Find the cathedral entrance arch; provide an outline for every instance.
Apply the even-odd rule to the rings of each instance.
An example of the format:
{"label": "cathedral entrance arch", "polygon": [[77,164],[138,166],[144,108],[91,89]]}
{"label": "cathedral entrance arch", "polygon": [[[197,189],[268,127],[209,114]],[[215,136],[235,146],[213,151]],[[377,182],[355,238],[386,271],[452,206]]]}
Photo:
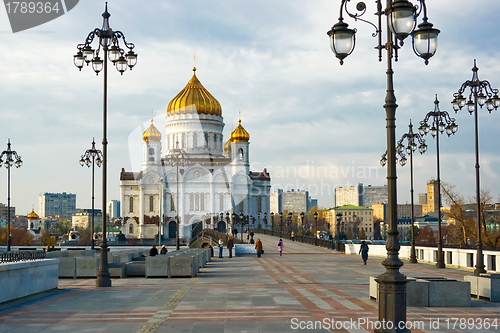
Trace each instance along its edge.
{"label": "cathedral entrance arch", "polygon": [[176,238],[176,223],[175,221],[171,221],[169,222],[168,223],[168,231],[167,238]]}
{"label": "cathedral entrance arch", "polygon": [[225,233],[227,231],[226,228],[226,223],[223,221],[219,221],[217,224],[217,231],[220,232]]}
{"label": "cathedral entrance arch", "polygon": [[202,222],[201,221],[191,224],[191,238],[195,238],[200,232],[201,234],[202,228]]}

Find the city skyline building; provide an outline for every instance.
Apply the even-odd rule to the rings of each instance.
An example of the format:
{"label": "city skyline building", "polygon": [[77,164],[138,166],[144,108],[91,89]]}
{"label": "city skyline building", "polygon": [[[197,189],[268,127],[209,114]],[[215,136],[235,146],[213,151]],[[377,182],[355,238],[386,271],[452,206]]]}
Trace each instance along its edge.
{"label": "city skyline building", "polygon": [[67,192],[59,193],[50,193],[46,192],[39,195],[39,213],[41,218],[52,217],[58,216],[70,219],[72,215],[76,210],[76,194],[66,193]]}
{"label": "city skyline building", "polygon": [[107,213],[111,220],[120,218],[121,216],[120,206],[121,204],[119,200],[111,200],[108,202],[108,206]]}

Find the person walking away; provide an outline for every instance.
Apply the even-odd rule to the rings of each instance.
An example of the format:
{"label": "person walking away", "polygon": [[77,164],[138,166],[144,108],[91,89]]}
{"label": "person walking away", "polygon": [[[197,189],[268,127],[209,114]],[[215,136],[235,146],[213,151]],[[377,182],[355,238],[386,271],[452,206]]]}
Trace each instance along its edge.
{"label": "person walking away", "polygon": [[293,230],[291,233],[291,240],[294,241],[295,232]]}
{"label": "person walking away", "polygon": [[361,252],[361,256],[364,263],[365,266],[368,258],[368,253],[369,249],[367,243],[366,245],[365,241],[362,241],[361,244],[359,252],[360,254]]}
{"label": "person walking away", "polygon": [[151,249],[150,250],[150,256],[153,256],[151,257],[158,255],[158,251],[156,247],[156,245],[153,245]]}
{"label": "person walking away", "polygon": [[249,242],[250,244],[254,244],[255,242],[253,238],[254,237],[250,237],[250,241]]}
{"label": "person walking away", "polygon": [[229,258],[232,258],[232,250],[234,246],[233,238],[232,240],[229,236],[227,243],[227,247],[229,252]]}
{"label": "person walking away", "polygon": [[277,245],[278,245],[278,248],[280,256],[282,256],[282,254],[284,246],[282,239],[280,239]]}
{"label": "person walking away", "polygon": [[250,237],[250,231],[248,227],[246,230],[247,238],[248,241]]}
{"label": "person walking away", "polygon": [[220,238],[219,241],[218,246],[219,244],[219,258],[223,258],[222,254],[223,252],[223,238]]}
{"label": "person walking away", "polygon": [[263,254],[263,248],[262,243],[258,237],[257,240],[255,243],[255,248],[257,253],[257,257],[259,257],[260,259],[262,252]]}
{"label": "person walking away", "polygon": [[165,245],[162,245],[162,247],[160,251],[160,254],[163,255],[167,253],[168,251]]}

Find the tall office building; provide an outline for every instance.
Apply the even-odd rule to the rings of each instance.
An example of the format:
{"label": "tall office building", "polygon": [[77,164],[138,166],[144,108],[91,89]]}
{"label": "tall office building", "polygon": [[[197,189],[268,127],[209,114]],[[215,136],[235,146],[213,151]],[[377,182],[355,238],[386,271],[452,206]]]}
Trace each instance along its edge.
{"label": "tall office building", "polygon": [[281,189],[276,190],[278,191],[272,192],[270,194],[270,212],[275,214],[279,214],[283,211],[282,202],[282,198],[283,190]]}
{"label": "tall office building", "polygon": [[427,200],[426,213],[436,212],[439,206],[437,195],[436,190],[437,192],[437,181],[435,180],[430,180],[427,184]]}
{"label": "tall office building", "polygon": [[58,216],[67,218],[71,218],[72,214],[76,211],[76,194],[72,194],[64,192],[62,193],[43,193],[39,195],[39,207],[40,217],[42,218]]}
{"label": "tall office building", "polygon": [[283,211],[294,212],[300,213],[303,212],[305,213],[309,211],[311,207],[311,199],[308,191],[301,191],[299,190],[295,191],[292,189],[291,191],[283,192],[282,199]]}
{"label": "tall office building", "polygon": [[116,219],[121,217],[120,212],[120,201],[118,200],[110,200],[108,203],[108,207],[107,212],[108,216],[112,219]]}
{"label": "tall office building", "polygon": [[361,206],[367,207],[371,207],[373,204],[388,203],[388,192],[387,185],[381,186],[375,186],[369,185],[363,187],[363,191],[361,195],[362,197],[362,202]]}
{"label": "tall office building", "polygon": [[339,187],[335,189],[335,206],[337,207],[346,205],[361,206],[363,204],[361,196],[363,192],[363,184],[359,183],[358,185],[344,188],[343,187]]}

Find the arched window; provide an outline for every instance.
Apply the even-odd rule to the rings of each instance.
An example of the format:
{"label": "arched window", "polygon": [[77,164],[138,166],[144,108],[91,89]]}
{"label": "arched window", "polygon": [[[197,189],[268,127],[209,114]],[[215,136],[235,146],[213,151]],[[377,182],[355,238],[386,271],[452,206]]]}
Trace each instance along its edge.
{"label": "arched window", "polygon": [[194,133],[193,136],[193,148],[196,149],[197,147],[197,142],[198,138],[197,133]]}
{"label": "arched window", "polygon": [[194,194],[191,194],[190,197],[190,211],[194,211],[195,206],[194,201],[195,201]]}
{"label": "arched window", "polygon": [[150,161],[154,162],[155,160],[155,153],[154,148],[149,148],[149,161]]}
{"label": "arched window", "polygon": [[239,204],[239,211],[242,212],[243,212],[244,205],[243,204],[243,199]]}
{"label": "arched window", "polygon": [[133,234],[134,232],[134,230],[133,223],[130,223],[129,226],[129,234]]}
{"label": "arched window", "polygon": [[200,196],[200,210],[198,211],[204,211],[204,196],[202,193]]}
{"label": "arched window", "polygon": [[134,197],[130,197],[129,200],[129,211],[131,214],[134,210],[133,203],[134,203],[133,198]]}
{"label": "arched window", "polygon": [[242,148],[239,148],[237,157],[239,161],[244,161],[244,153]]}
{"label": "arched window", "polygon": [[260,212],[262,211],[262,199],[263,198],[259,197],[257,199],[257,204],[258,208],[257,211]]}
{"label": "arched window", "polygon": [[154,198],[151,194],[151,196],[149,196],[149,211],[152,212],[154,211]]}
{"label": "arched window", "polygon": [[170,193],[169,197],[170,195],[170,211],[175,211],[175,206],[173,194],[172,196]]}
{"label": "arched window", "polygon": [[204,133],[204,141],[205,139],[204,146],[206,148],[208,148],[209,142],[209,138],[208,133]]}
{"label": "arched window", "polygon": [[214,150],[217,149],[217,136],[214,132],[213,137],[212,147]]}
{"label": "arched window", "polygon": [[195,211],[199,211],[200,209],[199,210],[200,206],[200,197],[197,193],[195,196]]}
{"label": "arched window", "polygon": [[187,137],[186,133],[183,133],[182,136],[182,148],[187,148]]}

